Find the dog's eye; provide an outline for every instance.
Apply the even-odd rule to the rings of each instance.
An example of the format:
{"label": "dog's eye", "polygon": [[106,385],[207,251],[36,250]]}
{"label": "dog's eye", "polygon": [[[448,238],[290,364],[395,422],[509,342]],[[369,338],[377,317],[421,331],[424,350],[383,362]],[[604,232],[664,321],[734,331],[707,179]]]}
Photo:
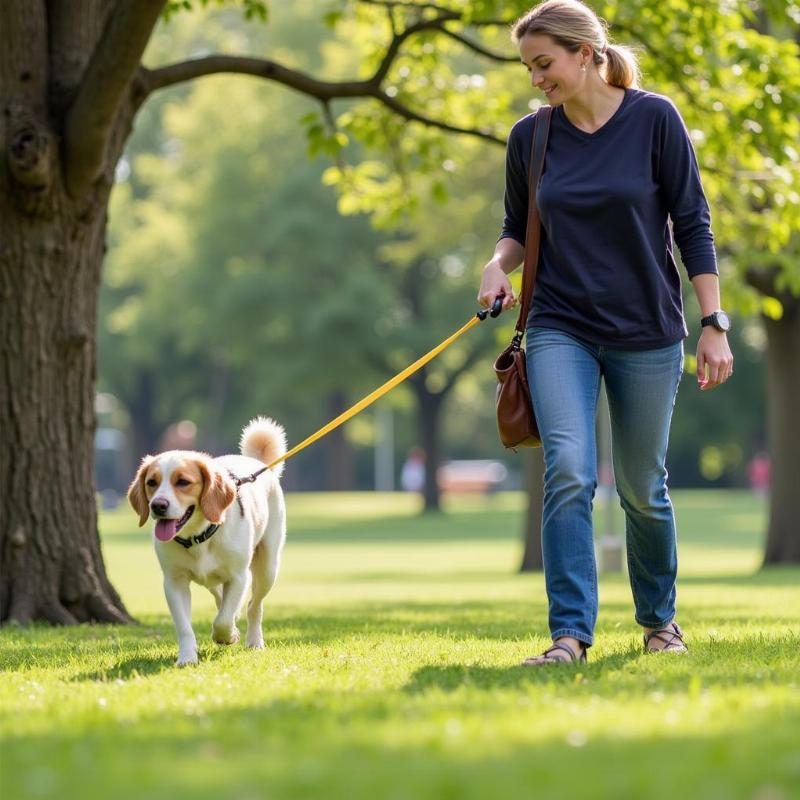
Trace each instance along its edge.
{"label": "dog's eye", "polygon": [[184,487],[190,485],[190,481],[184,478],[178,478],[175,483],[176,486],[180,487]]}
{"label": "dog's eye", "polygon": [[158,486],[158,482],[155,479],[151,478],[145,483],[149,487],[154,488]]}

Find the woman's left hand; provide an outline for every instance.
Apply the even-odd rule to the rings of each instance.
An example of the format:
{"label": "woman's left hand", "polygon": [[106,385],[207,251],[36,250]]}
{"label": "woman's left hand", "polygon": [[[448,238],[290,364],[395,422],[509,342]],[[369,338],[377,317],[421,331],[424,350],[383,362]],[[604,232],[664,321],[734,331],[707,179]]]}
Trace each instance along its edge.
{"label": "woman's left hand", "polygon": [[703,329],[697,347],[697,376],[699,389],[703,391],[711,389],[725,382],[733,373],[733,357],[725,333],[710,326]]}

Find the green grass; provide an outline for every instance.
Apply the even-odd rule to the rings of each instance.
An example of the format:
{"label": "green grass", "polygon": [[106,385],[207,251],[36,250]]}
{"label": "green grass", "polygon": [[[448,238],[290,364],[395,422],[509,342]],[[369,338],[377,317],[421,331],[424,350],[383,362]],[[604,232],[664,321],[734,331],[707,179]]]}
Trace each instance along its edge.
{"label": "green grass", "polygon": [[546,646],[546,602],[541,574],[518,575],[521,496],[451,499],[447,515],[418,517],[414,498],[400,495],[296,495],[289,497],[289,539],[279,583],[266,601],[266,651],[216,647],[209,639],[213,602],[202,588],[196,591],[194,618],[202,663],[182,671],[173,667],[176,644],[149,538],[126,508],[100,518],[110,575],[140,626],[0,629],[1,789],[4,798],[348,798],[444,799],[551,796],[570,798],[739,798],[777,800],[800,797],[800,569],[759,570],[764,503],[745,493],[674,492],[680,532],[679,616],[692,646],[688,657],[643,656],[625,575],[603,576],[597,642],[588,665],[540,671],[519,669],[520,659]]}

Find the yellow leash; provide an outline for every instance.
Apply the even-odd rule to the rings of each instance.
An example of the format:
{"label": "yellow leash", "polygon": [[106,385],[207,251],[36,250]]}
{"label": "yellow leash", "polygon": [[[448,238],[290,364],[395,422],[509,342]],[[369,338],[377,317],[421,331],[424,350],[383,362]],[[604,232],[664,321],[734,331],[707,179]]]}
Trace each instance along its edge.
{"label": "yellow leash", "polygon": [[[283,462],[332,431],[370,405],[434,358],[470,329],[485,319],[487,315],[495,317],[499,314],[502,306],[502,298],[497,298],[491,311],[484,310],[478,312],[470,321],[449,337],[388,381],[358,402],[353,406],[297,445],[290,449],[285,454],[248,478],[253,480],[258,474]],[[247,478],[241,482],[250,482]]]}

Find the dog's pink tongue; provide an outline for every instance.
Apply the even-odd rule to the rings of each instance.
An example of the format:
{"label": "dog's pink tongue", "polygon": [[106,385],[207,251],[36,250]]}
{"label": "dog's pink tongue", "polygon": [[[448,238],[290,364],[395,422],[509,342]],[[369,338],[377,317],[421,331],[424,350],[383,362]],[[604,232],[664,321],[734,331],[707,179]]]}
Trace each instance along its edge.
{"label": "dog's pink tongue", "polygon": [[161,519],[156,522],[155,529],[155,536],[161,541],[170,541],[176,534],[177,520],[171,519]]}

